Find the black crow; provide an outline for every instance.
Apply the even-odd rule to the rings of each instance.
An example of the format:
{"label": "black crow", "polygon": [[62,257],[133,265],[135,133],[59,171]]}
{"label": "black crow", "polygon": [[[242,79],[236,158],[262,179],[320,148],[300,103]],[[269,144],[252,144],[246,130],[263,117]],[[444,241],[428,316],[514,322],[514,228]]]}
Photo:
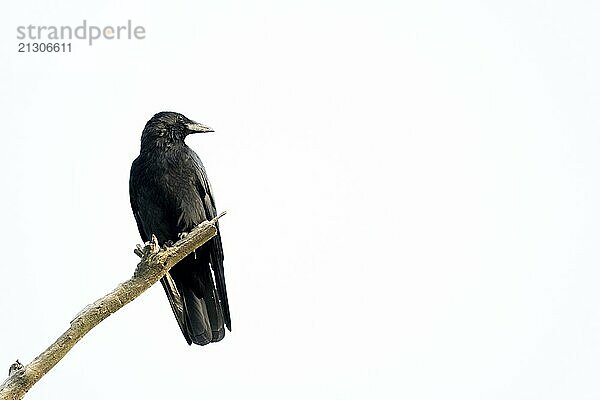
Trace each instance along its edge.
{"label": "black crow", "polygon": [[[185,144],[186,135],[198,132],[213,132],[211,128],[191,120],[176,112],[159,112],[148,121],[142,133],[140,154],[132,163],[129,186],[131,206],[142,239],[147,242],[155,234],[161,246],[170,244],[202,222],[214,218],[217,214],[213,194],[203,165],[197,154]],[[221,340],[225,334],[224,324],[231,331],[231,325],[223,265],[223,253],[219,231],[216,236],[172,268],[161,281],[180,328],[188,344],[204,345]]]}

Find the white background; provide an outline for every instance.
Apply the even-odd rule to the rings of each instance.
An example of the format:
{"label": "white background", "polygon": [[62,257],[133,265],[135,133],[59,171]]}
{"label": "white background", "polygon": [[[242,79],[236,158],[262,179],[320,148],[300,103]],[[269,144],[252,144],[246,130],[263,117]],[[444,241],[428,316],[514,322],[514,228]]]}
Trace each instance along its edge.
{"label": "white background", "polygon": [[[593,1],[417,2],[219,2],[173,1],[159,5],[141,1],[49,2],[12,0],[0,16],[1,84],[0,154],[1,182],[0,376],[17,357],[27,363],[53,341],[80,309],[130,276],[138,259],[131,251],[140,240],[128,201],[128,168],[138,152],[141,129],[156,111],[173,110],[214,127],[217,133],[187,138],[205,162],[219,209],[229,211],[221,225],[234,331],[221,342],[207,347],[188,347],[180,333],[162,290],[158,285],[93,330],[29,394],[28,399],[210,399],[596,399],[600,397],[599,185],[600,5]],[[92,25],[143,24],[148,38],[136,41],[75,41],[71,54],[17,54],[17,25],[80,25],[84,18]]]}

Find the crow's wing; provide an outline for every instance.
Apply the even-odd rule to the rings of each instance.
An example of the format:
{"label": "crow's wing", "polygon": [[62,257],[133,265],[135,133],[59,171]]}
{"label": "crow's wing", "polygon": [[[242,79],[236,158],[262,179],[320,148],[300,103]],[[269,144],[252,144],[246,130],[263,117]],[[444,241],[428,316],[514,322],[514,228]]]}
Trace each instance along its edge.
{"label": "crow's wing", "polygon": [[[227,293],[225,279],[223,263],[224,258],[219,228],[217,223],[217,235],[204,245],[209,247],[210,255],[210,262],[212,270],[214,274],[217,292],[223,311],[226,326],[231,332],[231,324]],[[205,213],[208,220],[215,218],[217,214],[215,203],[210,184],[204,167],[200,159],[195,152],[192,151],[192,158],[196,164],[197,178],[197,188],[202,200]]]}
{"label": "crow's wing", "polygon": [[[178,290],[176,285],[170,273],[168,271],[162,279],[161,277],[161,283],[165,291],[172,309],[181,331],[185,338],[188,344],[193,343],[185,323],[185,312],[182,297]],[[136,159],[133,163],[131,169],[129,185],[129,190],[131,207],[136,221],[141,238],[146,242],[150,240],[152,233],[145,230],[143,222],[140,215],[139,205],[138,205],[140,196],[138,190],[139,186],[138,181],[140,172],[137,167]]]}
{"label": "crow's wing", "polygon": [[183,302],[182,297],[177,288],[174,280],[168,271],[162,279],[161,277],[161,283],[164,289],[181,331],[189,345],[193,344],[189,333],[185,323],[185,314]]}

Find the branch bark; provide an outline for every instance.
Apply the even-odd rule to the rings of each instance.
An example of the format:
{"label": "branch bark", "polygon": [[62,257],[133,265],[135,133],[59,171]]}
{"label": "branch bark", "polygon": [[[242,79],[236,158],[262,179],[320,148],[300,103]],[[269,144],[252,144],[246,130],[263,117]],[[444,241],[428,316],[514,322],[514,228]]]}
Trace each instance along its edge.
{"label": "branch bark", "polygon": [[93,328],[112,314],[136,298],[165,275],[171,268],[188,255],[201,246],[217,234],[217,220],[226,213],[222,214],[210,221],[206,221],[195,228],[186,236],[172,246],[161,249],[155,238],[144,247],[138,246],[135,252],[141,257],[133,276],[128,280],[120,284],[112,291],[86,307],[71,321],[70,326],[59,338],[29,364],[18,368],[12,368],[9,376],[0,387],[0,400],[13,400],[22,399],[29,389],[36,383],[66,355],[71,348]]}

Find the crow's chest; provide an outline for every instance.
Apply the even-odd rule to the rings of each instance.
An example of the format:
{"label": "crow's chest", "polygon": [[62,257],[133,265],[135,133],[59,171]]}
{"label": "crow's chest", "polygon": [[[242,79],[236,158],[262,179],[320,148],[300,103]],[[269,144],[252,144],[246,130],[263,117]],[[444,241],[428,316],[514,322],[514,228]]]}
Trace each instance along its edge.
{"label": "crow's chest", "polygon": [[202,206],[202,200],[205,194],[202,186],[198,184],[198,174],[197,167],[193,160],[186,157],[166,159],[156,160],[153,164],[148,166],[151,178],[147,182],[147,194],[152,197],[151,201],[155,202],[164,209],[178,214],[184,212],[188,212]]}

